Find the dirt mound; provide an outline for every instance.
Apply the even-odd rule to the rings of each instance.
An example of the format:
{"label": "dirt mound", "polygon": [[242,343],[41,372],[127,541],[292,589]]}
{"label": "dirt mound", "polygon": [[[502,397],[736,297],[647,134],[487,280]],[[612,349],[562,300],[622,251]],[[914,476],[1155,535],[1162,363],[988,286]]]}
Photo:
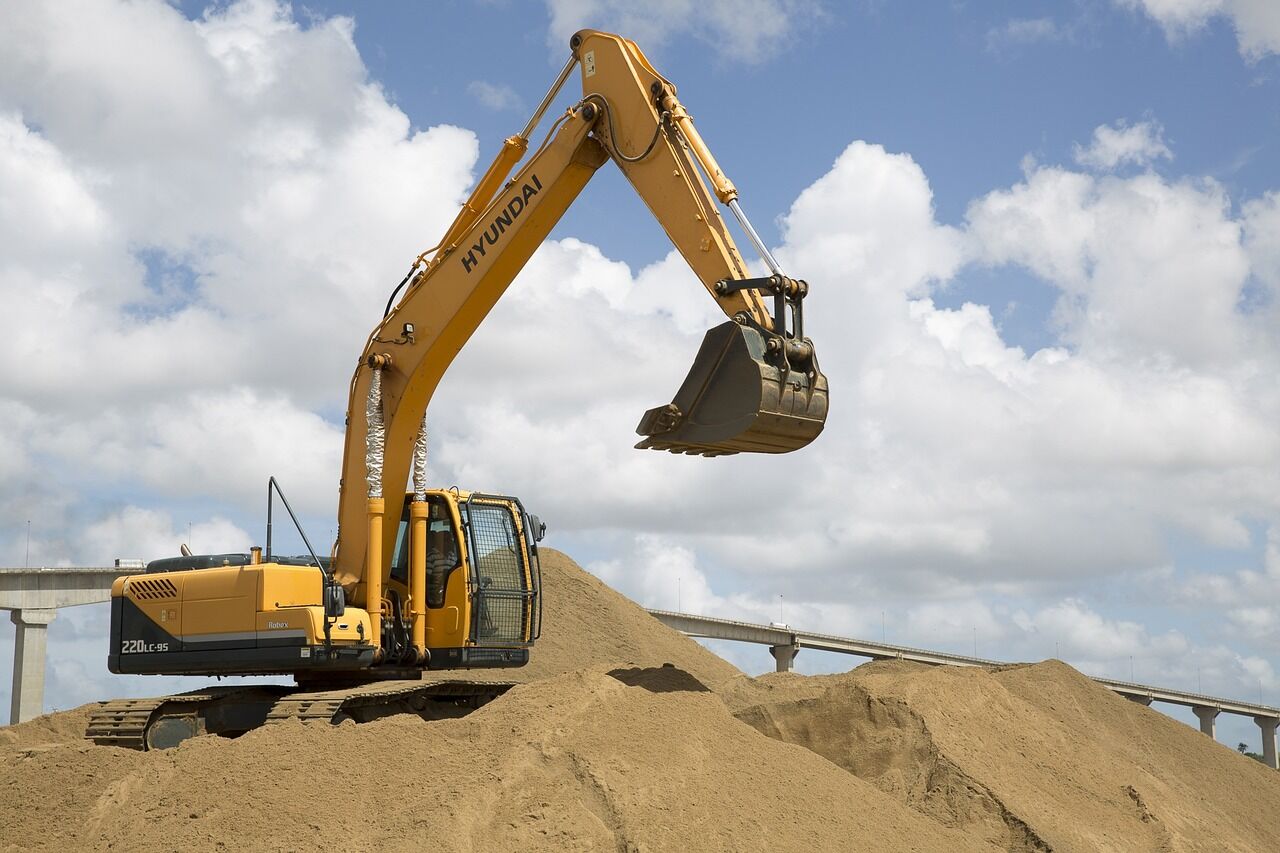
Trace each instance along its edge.
{"label": "dirt mound", "polygon": [[42,716],[22,724],[0,727],[0,751],[7,747],[21,749],[56,743],[79,741],[82,737],[89,718],[90,709],[96,705],[86,705],[72,710]]}
{"label": "dirt mound", "polygon": [[[405,715],[362,725],[278,724],[231,741],[200,737],[165,752],[137,753],[67,744],[18,757],[4,792],[10,839],[31,839],[50,849],[204,850],[219,847],[262,850],[316,849],[481,851],[486,850],[766,850],[962,851],[991,849],[935,823],[805,749],[769,740],[734,718],[711,692],[631,688],[597,668],[517,688],[466,718],[430,723]],[[41,793],[11,799],[36,779]]]}
{"label": "dirt mound", "polygon": [[1051,662],[992,671],[895,663],[870,664],[843,675],[818,678],[776,677],[738,681],[725,699],[739,718],[775,739],[805,746],[931,817],[1011,851],[1196,851],[1277,849],[1280,839],[1280,775],[1207,739],[1188,726],[1122,698],[1061,663]]}
{"label": "dirt mound", "polygon": [[694,641],[654,620],[644,609],[600,581],[561,552],[545,548],[540,551],[543,577],[544,602],[542,635],[533,650],[530,663],[520,670],[503,672],[502,677],[515,674],[515,680],[531,681],[593,665],[656,667],[670,662],[713,689],[742,674],[738,669]]}
{"label": "dirt mound", "polygon": [[472,672],[471,676],[527,681],[468,717],[428,720],[404,713],[361,725],[276,723],[234,740],[198,737],[172,750],[146,753],[90,745],[80,738],[88,712],[81,708],[0,731],[0,849],[265,850],[609,850],[1114,851],[1260,851],[1280,848],[1280,775],[1207,739],[1192,728],[1119,697],[1056,661],[993,671],[878,662],[837,676],[768,675],[754,680],[660,623],[557,552],[544,552],[545,632],[524,670]]}

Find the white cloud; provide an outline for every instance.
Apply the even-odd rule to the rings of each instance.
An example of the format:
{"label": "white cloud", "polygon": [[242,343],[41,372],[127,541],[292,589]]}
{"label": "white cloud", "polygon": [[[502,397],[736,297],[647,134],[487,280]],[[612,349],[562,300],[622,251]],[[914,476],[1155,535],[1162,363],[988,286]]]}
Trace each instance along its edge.
{"label": "white cloud", "polygon": [[1162,25],[1171,36],[1195,30],[1205,25],[1209,19],[1215,15],[1223,13],[1227,6],[1226,0],[1116,0],[1123,6],[1144,11]]}
{"label": "white cloud", "polygon": [[517,110],[523,109],[523,101],[511,86],[503,84],[496,84],[477,80],[467,84],[467,93],[485,107],[494,111]]}
{"label": "white cloud", "polygon": [[988,50],[996,50],[1007,45],[1024,45],[1042,42],[1052,42],[1065,40],[1071,37],[1070,28],[1065,27],[1048,16],[1038,18],[1017,18],[1009,20],[999,27],[989,28],[986,37]]}
{"label": "white cloud", "polygon": [[624,0],[545,0],[550,17],[548,43],[556,56],[567,55],[569,38],[580,29],[591,28],[624,34],[648,52],[658,52],[673,37],[690,35],[704,42],[723,57],[737,62],[756,63],[772,56],[789,45],[797,34],[821,19],[824,14],[822,3],[817,0],[661,0],[640,5]]}
{"label": "white cloud", "polygon": [[327,514],[334,508],[341,453],[342,430],[284,398],[267,397],[243,386],[219,392],[158,401],[148,406],[146,419],[139,419],[136,412],[113,407],[100,411],[93,420],[61,423],[29,437],[30,446],[39,452],[57,454],[94,479],[143,484],[159,495],[175,499],[198,496],[236,505],[253,506],[265,499],[266,480],[274,474],[301,510]]}
{"label": "white cloud", "polygon": [[213,553],[246,552],[251,544],[251,536],[224,518],[214,518],[187,526],[176,524],[170,514],[132,506],[128,506],[88,526],[81,532],[85,552],[95,556],[94,565],[111,565],[111,561],[117,558],[149,560],[178,555],[182,544],[186,544],[196,553]]}
{"label": "white cloud", "polygon": [[1053,653],[1089,675],[1166,686],[1213,695],[1233,696],[1255,700],[1261,687],[1264,699],[1275,694],[1280,685],[1272,664],[1261,657],[1239,653],[1220,643],[1194,643],[1181,631],[1171,629],[1156,633],[1131,620],[1107,618],[1077,598],[1068,598],[1031,612],[1021,611],[1012,614],[1010,630],[1004,641],[1010,650],[1023,650],[1023,659],[1036,659]]}
{"label": "white cloud", "polygon": [[1172,153],[1163,140],[1163,128],[1157,122],[1145,121],[1131,125],[1121,120],[1113,126],[1101,125],[1094,130],[1092,142],[1088,147],[1074,145],[1074,155],[1076,162],[1088,168],[1100,170],[1112,170],[1125,165],[1148,166],[1159,158],[1172,159]]}
{"label": "white cloud", "polygon": [[1157,22],[1171,41],[1183,38],[1201,29],[1212,19],[1219,16],[1227,16],[1235,30],[1241,54],[1249,61],[1256,61],[1266,56],[1280,51],[1280,6],[1270,0],[1115,0],[1123,7],[1143,11]]}
{"label": "white cloud", "polygon": [[1167,181],[1150,173],[1126,179],[1090,176],[1055,167],[1036,167],[1017,186],[993,192],[970,205],[970,229],[988,263],[1021,263],[1062,290],[1055,317],[1064,330],[1064,338],[1100,360],[1125,359],[1135,363],[1166,361],[1195,366],[1237,363],[1258,344],[1258,319],[1236,310],[1251,267],[1241,242],[1241,223],[1230,216],[1230,202],[1221,186],[1208,179]]}
{"label": "white cloud", "polygon": [[329,515],[334,510],[344,396],[355,353],[392,285],[432,232],[443,230],[465,193],[478,148],[472,133],[445,125],[417,132],[368,77],[352,41],[352,21],[330,17],[302,27],[285,5],[252,0],[211,9],[193,23],[165,4],[31,7],[0,34],[0,357],[8,366],[0,391],[13,478],[0,485],[0,512],[9,524],[35,516],[33,551],[48,562],[105,558],[56,531],[108,518],[94,496],[122,493],[164,501],[196,499],[259,513],[267,475],[278,474],[303,512]]}
{"label": "white cloud", "polygon": [[1245,297],[1258,316],[1271,318],[1264,326],[1270,331],[1272,348],[1280,349],[1280,192],[1272,191],[1260,198],[1249,201],[1243,207],[1244,246],[1248,256],[1256,292],[1252,299]]}
{"label": "white cloud", "polygon": [[1250,640],[1259,648],[1273,648],[1280,639],[1280,526],[1274,525],[1269,528],[1262,565],[1255,569],[1248,569],[1227,573],[1204,572],[1187,577],[1173,590],[1174,597],[1191,607],[1213,607],[1227,616],[1227,635]]}
{"label": "white cloud", "polygon": [[1271,0],[1230,0],[1230,8],[1241,51],[1246,58],[1255,61],[1269,54],[1280,52],[1280,7]]}

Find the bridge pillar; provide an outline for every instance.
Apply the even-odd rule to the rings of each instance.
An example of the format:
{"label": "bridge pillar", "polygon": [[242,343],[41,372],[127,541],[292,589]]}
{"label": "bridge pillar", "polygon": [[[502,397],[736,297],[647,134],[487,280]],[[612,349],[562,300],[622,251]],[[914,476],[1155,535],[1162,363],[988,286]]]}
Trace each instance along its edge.
{"label": "bridge pillar", "polygon": [[770,646],[770,652],[775,659],[777,672],[787,672],[791,671],[794,659],[800,650],[799,644],[794,642],[790,644]]}
{"label": "bridge pillar", "polygon": [[1215,724],[1216,718],[1221,710],[1215,707],[1203,706],[1193,706],[1192,710],[1199,721],[1201,732],[1211,738],[1216,738]]}
{"label": "bridge pillar", "polygon": [[1254,721],[1260,727],[1262,735],[1263,754],[1264,762],[1267,766],[1273,769],[1280,769],[1280,764],[1277,763],[1277,728],[1280,723],[1280,718],[1261,716],[1255,716]]}
{"label": "bridge pillar", "polygon": [[11,619],[15,626],[15,639],[10,724],[21,723],[42,714],[48,626],[57,613],[52,609],[16,609],[11,611]]}

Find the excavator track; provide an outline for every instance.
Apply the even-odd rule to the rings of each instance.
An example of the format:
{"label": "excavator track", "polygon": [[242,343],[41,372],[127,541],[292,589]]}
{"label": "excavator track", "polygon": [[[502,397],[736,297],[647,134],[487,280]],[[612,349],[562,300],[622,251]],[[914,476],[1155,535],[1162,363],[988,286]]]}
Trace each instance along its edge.
{"label": "excavator track", "polygon": [[198,734],[215,734],[234,736],[262,725],[294,719],[338,723],[348,719],[363,722],[398,713],[417,713],[424,716],[450,705],[470,710],[498,697],[515,685],[510,682],[422,681],[392,681],[326,690],[305,690],[281,686],[212,688],[174,695],[137,699],[126,699],[104,702],[91,714],[84,737],[100,745],[142,750],[167,748]]}
{"label": "excavator track", "polygon": [[156,698],[120,700],[105,702],[91,714],[84,736],[99,745],[143,749],[145,729],[155,710],[171,697],[154,697]]}
{"label": "excavator track", "polygon": [[144,750],[148,748],[146,737],[148,729],[157,718],[168,713],[194,712],[203,707],[243,692],[247,688],[212,688],[180,694],[146,698],[113,700],[101,703],[91,714],[86,728],[85,737],[100,745]]}
{"label": "excavator track", "polygon": [[478,707],[506,692],[515,684],[508,682],[483,682],[445,681],[425,683],[409,681],[405,682],[382,682],[373,687],[362,687],[290,694],[279,699],[267,715],[266,722],[277,722],[289,719],[337,722],[349,717],[359,722],[382,715],[384,710],[400,708],[407,712],[424,710],[427,702],[447,702]]}

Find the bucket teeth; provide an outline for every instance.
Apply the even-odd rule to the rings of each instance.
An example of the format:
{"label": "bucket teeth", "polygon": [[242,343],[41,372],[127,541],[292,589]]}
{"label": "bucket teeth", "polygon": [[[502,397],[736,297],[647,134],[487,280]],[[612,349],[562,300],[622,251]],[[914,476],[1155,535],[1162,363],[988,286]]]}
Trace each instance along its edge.
{"label": "bucket teeth", "polygon": [[812,358],[804,371],[767,355],[765,335],[755,327],[728,322],[709,329],[686,379],[670,404],[646,411],[636,431],[644,438],[635,447],[693,455],[718,456],[744,452],[785,453],[804,447],[822,431],[826,419],[828,396],[826,379]]}

